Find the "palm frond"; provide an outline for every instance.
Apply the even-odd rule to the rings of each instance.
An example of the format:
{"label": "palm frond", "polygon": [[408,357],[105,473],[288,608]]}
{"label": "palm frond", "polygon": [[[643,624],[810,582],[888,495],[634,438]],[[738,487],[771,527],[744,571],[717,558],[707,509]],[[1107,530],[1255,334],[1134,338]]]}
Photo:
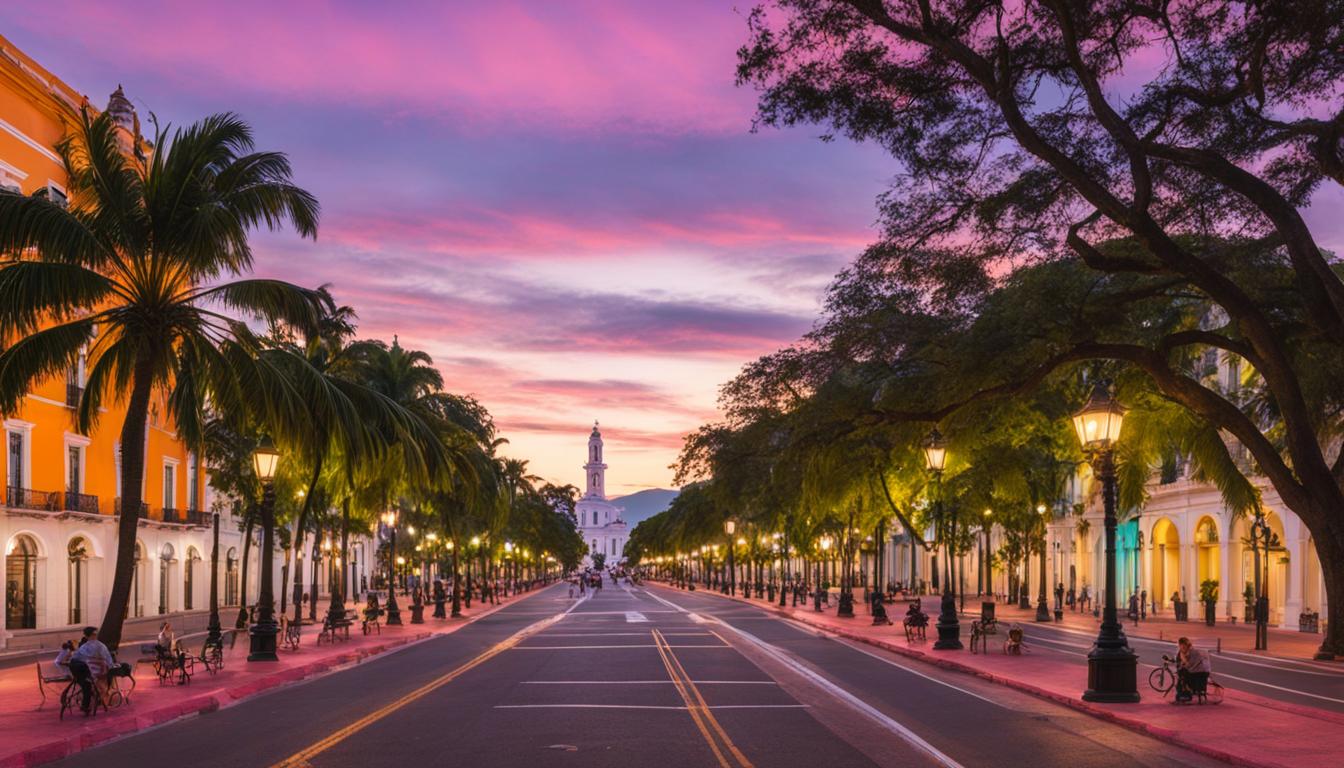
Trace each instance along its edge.
{"label": "palm frond", "polygon": [[0,338],[30,333],[42,323],[67,318],[72,312],[91,308],[103,302],[116,292],[116,285],[106,277],[79,264],[23,260],[0,265]]}
{"label": "palm frond", "polygon": [[92,337],[94,322],[87,317],[50,327],[24,337],[0,353],[0,413],[11,414],[17,411],[20,402],[35,381],[63,374],[77,362],[82,348]]}

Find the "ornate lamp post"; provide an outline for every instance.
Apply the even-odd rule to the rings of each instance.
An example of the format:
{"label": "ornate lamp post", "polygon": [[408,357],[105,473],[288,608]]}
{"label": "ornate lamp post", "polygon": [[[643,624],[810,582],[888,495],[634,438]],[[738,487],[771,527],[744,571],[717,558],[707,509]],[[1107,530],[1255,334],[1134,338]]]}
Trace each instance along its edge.
{"label": "ornate lamp post", "polygon": [[1046,553],[1045,540],[1048,529],[1046,524],[1048,508],[1045,504],[1039,504],[1036,508],[1042,527],[1042,534],[1041,545],[1039,549],[1039,561],[1040,571],[1039,575],[1038,598],[1036,609],[1035,621],[1040,622],[1050,621],[1050,614],[1047,602]]}
{"label": "ornate lamp post", "polygon": [[261,585],[258,603],[258,621],[250,629],[250,652],[247,661],[279,661],[276,653],[278,629],[274,612],[273,558],[274,520],[274,493],[273,482],[280,456],[269,437],[263,437],[254,452],[254,470],[263,487],[261,514],[263,530],[261,553]]}
{"label": "ornate lamp post", "polygon": [[1130,648],[1117,615],[1115,591],[1116,579],[1116,487],[1113,448],[1120,435],[1125,410],[1111,398],[1107,384],[1103,382],[1095,386],[1088,401],[1072,418],[1083,449],[1091,455],[1095,472],[1102,482],[1104,515],[1105,565],[1105,592],[1103,618],[1097,639],[1088,657],[1088,688],[1082,695],[1083,700],[1113,703],[1137,703],[1140,698],[1137,688],[1137,657]]}
{"label": "ornate lamp post", "polygon": [[736,584],[734,560],[734,536],[736,528],[736,524],[734,520],[728,518],[724,523],[724,531],[728,541],[726,557],[726,563],[728,574],[727,586],[726,590],[729,595],[736,595]]}
{"label": "ornate lamp post", "polygon": [[381,522],[389,531],[388,574],[388,597],[385,605],[386,617],[386,623],[390,626],[402,624],[399,607],[396,600],[396,557],[395,553],[396,541],[396,527],[399,513],[394,509],[389,509],[381,514]]}
{"label": "ornate lamp post", "polygon": [[1254,592],[1255,650],[1267,650],[1268,607],[1267,584],[1262,584],[1262,557],[1267,564],[1272,532],[1265,519],[1264,510],[1257,505],[1254,520],[1250,528],[1255,573],[1253,586]]}
{"label": "ornate lamp post", "polygon": [[222,660],[222,631],[219,614],[218,577],[219,529],[220,515],[216,511],[213,515],[213,530],[211,556],[210,598],[210,612],[206,645],[213,660]]}
{"label": "ornate lamp post", "polygon": [[[958,650],[964,648],[959,636],[960,630],[954,591],[951,578],[946,578],[943,587],[939,616],[936,626],[939,638],[932,647],[937,650]],[[926,460],[926,468],[932,475],[937,489],[934,495],[934,519],[941,519],[943,508],[940,485],[947,458],[947,450],[946,443],[936,426],[926,440],[923,448]],[[949,564],[952,559],[952,552],[955,548],[954,541],[948,552]]]}
{"label": "ornate lamp post", "polygon": [[821,557],[817,560],[816,575],[816,583],[814,593],[814,609],[819,612],[822,611],[822,560],[826,558],[831,547],[833,541],[829,535],[823,535],[819,541],[819,546],[821,550]]}
{"label": "ornate lamp post", "polygon": [[987,508],[983,513],[982,531],[983,535],[983,545],[981,563],[983,574],[984,594],[992,598],[992,568],[991,563],[992,553],[990,540],[992,525],[992,510]]}

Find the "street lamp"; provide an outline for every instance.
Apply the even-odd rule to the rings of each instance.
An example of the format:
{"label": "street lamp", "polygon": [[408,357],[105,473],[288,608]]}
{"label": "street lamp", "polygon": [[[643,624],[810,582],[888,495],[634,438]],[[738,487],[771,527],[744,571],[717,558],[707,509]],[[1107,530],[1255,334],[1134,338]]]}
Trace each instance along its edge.
{"label": "street lamp", "polygon": [[219,612],[218,585],[219,525],[220,515],[216,511],[213,515],[213,531],[211,555],[210,600],[210,613],[209,617],[205,656],[217,665],[222,660],[223,644]]}
{"label": "street lamp", "polygon": [[[959,636],[960,630],[956,604],[951,577],[945,580],[937,625],[938,639],[932,647],[936,650],[958,650],[964,648]],[[938,489],[934,499],[935,509],[934,513],[935,519],[942,519],[942,503],[940,482],[946,463],[948,453],[945,440],[939,431],[935,426],[924,443],[923,448],[926,460],[926,467],[931,474]],[[953,567],[954,538],[947,552],[949,568]],[[955,525],[952,536],[955,537]]]}
{"label": "street lamp", "polygon": [[733,538],[736,528],[735,520],[729,519],[724,521],[724,531],[728,541],[727,556],[727,568],[729,575],[727,586],[728,594],[735,596],[736,579],[735,576],[733,552],[735,548]]}
{"label": "street lamp", "polygon": [[1267,591],[1267,583],[1262,583],[1262,556],[1267,565],[1272,530],[1266,521],[1263,508],[1257,506],[1255,510],[1255,518],[1250,528],[1250,534],[1253,552],[1254,580],[1254,602],[1253,614],[1255,625],[1255,650],[1267,650],[1268,602]]}
{"label": "street lamp", "polygon": [[992,556],[990,539],[992,526],[992,510],[988,508],[983,511],[982,531],[984,540],[981,559],[981,567],[985,595],[992,597],[992,568],[990,560]]}
{"label": "street lamp", "polygon": [[1042,524],[1042,537],[1039,549],[1039,564],[1040,568],[1038,594],[1035,621],[1042,622],[1051,620],[1047,601],[1046,556],[1045,538],[1048,531],[1046,523],[1048,509],[1045,504],[1037,504],[1036,511]]}
{"label": "street lamp", "polygon": [[254,450],[254,468],[256,476],[262,485],[263,495],[261,508],[262,532],[261,567],[261,584],[258,602],[258,620],[249,630],[250,642],[248,661],[278,661],[276,650],[278,627],[275,620],[274,608],[273,561],[272,555],[274,540],[274,489],[273,482],[280,456],[269,436],[264,436]]}
{"label": "street lamp", "polygon": [[387,622],[389,626],[402,624],[399,607],[395,598],[396,575],[396,558],[395,554],[398,513],[396,509],[388,509],[381,514],[381,521],[389,533],[388,572],[388,596],[385,606]]}
{"label": "street lamp", "polygon": [[1088,687],[1081,698],[1088,701],[1119,703],[1138,702],[1140,698],[1137,688],[1137,657],[1130,648],[1117,616],[1115,592],[1116,574],[1116,486],[1113,448],[1120,435],[1125,410],[1111,397],[1106,382],[1099,382],[1093,389],[1088,401],[1072,418],[1083,450],[1091,455],[1094,470],[1102,482],[1104,514],[1105,564],[1105,592],[1103,618],[1095,644],[1088,656]]}
{"label": "street lamp", "polygon": [[816,571],[816,584],[814,594],[814,609],[819,612],[822,610],[822,561],[827,555],[832,545],[832,538],[828,535],[823,535],[818,542],[822,553],[822,557],[818,559]]}

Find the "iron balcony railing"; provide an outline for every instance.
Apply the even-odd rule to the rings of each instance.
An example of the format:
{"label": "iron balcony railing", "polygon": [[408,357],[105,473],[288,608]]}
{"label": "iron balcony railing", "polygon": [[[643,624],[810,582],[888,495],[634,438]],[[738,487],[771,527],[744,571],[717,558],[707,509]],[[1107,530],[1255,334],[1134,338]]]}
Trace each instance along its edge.
{"label": "iron balcony railing", "polygon": [[68,491],[64,493],[64,501],[62,508],[67,511],[74,511],[92,514],[98,514],[99,510],[99,498],[95,495],[86,494]]}
{"label": "iron balcony railing", "polygon": [[57,493],[41,491],[11,486],[6,487],[6,506],[16,509],[47,511],[52,511],[59,505]]}
{"label": "iron balcony railing", "polygon": [[[141,501],[138,516],[142,519],[149,519],[149,505],[145,502]],[[114,514],[120,516],[122,509],[122,500],[118,496],[114,501]]]}

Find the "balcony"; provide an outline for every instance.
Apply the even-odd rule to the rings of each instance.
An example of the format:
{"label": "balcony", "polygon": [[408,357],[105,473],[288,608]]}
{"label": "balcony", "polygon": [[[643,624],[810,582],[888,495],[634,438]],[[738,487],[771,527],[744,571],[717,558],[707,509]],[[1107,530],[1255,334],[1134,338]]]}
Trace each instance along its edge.
{"label": "balcony", "polygon": [[68,382],[66,388],[66,397],[65,401],[67,406],[71,408],[77,408],[83,393],[84,388],[74,383]]}
{"label": "balcony", "polygon": [[[139,514],[139,519],[149,519],[149,505],[145,502],[142,501],[140,505]],[[122,503],[119,497],[114,500],[114,514],[120,516],[122,509]]]}
{"label": "balcony", "polygon": [[97,496],[88,494],[67,491],[64,494],[62,509],[66,511],[72,511],[90,514],[99,514],[99,501]]}
{"label": "balcony", "polygon": [[7,486],[5,501],[7,507],[14,509],[19,509],[43,511],[54,511],[59,505],[58,493],[39,491],[19,487]]}

